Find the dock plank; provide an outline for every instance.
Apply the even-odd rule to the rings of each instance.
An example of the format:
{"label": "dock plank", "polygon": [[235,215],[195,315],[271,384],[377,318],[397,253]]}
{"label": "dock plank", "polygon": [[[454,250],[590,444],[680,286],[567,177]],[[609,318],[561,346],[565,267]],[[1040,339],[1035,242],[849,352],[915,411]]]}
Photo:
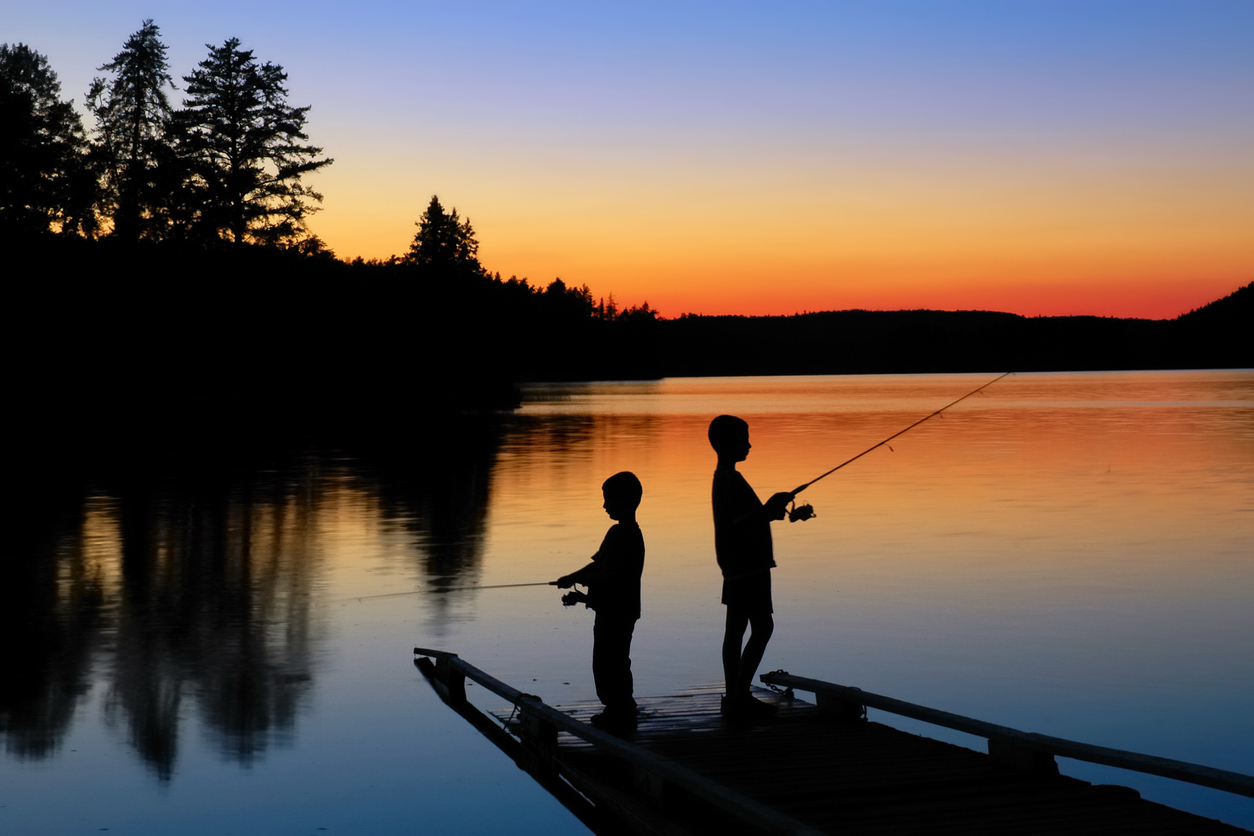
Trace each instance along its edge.
{"label": "dock plank", "polygon": [[[1129,788],[1095,786],[1057,774],[1052,758],[1032,755],[1040,746],[1128,763],[1130,768],[1248,795],[1254,779],[1247,775],[1026,733],[840,686],[778,672],[769,675],[830,700],[834,692],[838,711],[830,714],[795,696],[756,689],[760,697],[778,705],[778,715],[759,725],[731,724],[719,714],[719,687],[696,688],[668,697],[642,698],[639,728],[618,737],[588,724],[601,705],[589,702],[554,707],[489,675],[451,653],[417,647],[415,663],[453,710],[481,725],[466,700],[465,683],[469,680],[504,698],[513,710],[495,715],[519,742],[515,748],[495,733],[490,738],[598,834],[634,833],[667,836],[764,832],[782,836],[940,834],[1242,834],[1248,831],[1143,800]],[[867,700],[852,705],[891,703],[905,712],[926,713],[942,726],[977,726],[995,737],[999,758],[849,716],[849,694]],[[1022,757],[1006,740],[1028,744],[1030,757]]]}
{"label": "dock plank", "polygon": [[[1094,787],[1071,777],[1027,772],[995,761],[983,753],[894,729],[875,722],[831,720],[809,702],[757,688],[757,697],[778,704],[779,714],[763,724],[748,726],[729,724],[719,713],[720,688],[712,686],[665,697],[640,699],[641,717],[637,730],[624,738],[809,826],[828,833],[898,836],[902,834],[1202,834],[1243,834],[1247,831],[1147,801],[1128,788]],[[615,770],[596,746],[565,732],[558,735],[556,757],[582,774],[613,782]],[[597,702],[556,706],[583,723],[602,708]],[[704,827],[699,820],[682,823],[687,832],[725,832],[726,823]]]}

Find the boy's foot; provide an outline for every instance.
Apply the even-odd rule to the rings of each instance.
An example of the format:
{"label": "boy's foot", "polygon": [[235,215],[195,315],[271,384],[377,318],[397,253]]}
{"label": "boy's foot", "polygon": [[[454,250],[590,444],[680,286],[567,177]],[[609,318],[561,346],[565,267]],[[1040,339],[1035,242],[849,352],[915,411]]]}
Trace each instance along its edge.
{"label": "boy's foot", "polygon": [[774,716],[778,711],[778,705],[762,701],[750,695],[745,696],[746,710],[753,716],[766,718]]}
{"label": "boy's foot", "polygon": [[635,708],[627,709],[606,708],[603,712],[593,715],[589,719],[590,724],[598,728],[615,734],[634,731],[637,726],[637,713]]}
{"label": "boy's foot", "polygon": [[778,709],[776,705],[758,700],[749,694],[744,694],[733,698],[726,696],[721,697],[720,710],[721,714],[731,719],[749,720],[764,719],[774,716]]}

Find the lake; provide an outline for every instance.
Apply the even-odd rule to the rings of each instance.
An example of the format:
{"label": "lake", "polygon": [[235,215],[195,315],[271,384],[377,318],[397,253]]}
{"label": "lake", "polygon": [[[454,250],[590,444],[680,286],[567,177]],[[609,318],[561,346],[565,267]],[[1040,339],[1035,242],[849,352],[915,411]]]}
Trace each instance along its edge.
{"label": "lake", "polygon": [[[555,704],[594,699],[590,666],[592,612],[562,606],[553,587],[466,588],[547,581],[585,565],[611,523],[601,509],[600,482],[620,469],[636,472],[645,489],[638,517],[648,548],[633,662],[638,697],[719,682],[722,616],[709,501],[714,458],[704,435],[713,415],[731,412],[749,421],[753,450],[740,469],[762,497],[806,482],[993,378],[994,374],[679,379],[533,386],[514,415],[414,421],[408,430],[300,437],[282,448],[197,455],[197,443],[81,470],[19,507],[0,598],[15,647],[0,690],[0,832],[18,834],[124,833],[239,834],[405,833],[448,826],[461,832],[585,833],[584,826],[437,699],[411,662],[414,645],[450,650],[496,677]],[[816,519],[775,523],[775,632],[762,666],[852,686],[1015,728],[1254,774],[1254,370],[1012,375],[808,488]],[[1061,759],[1061,771],[1095,782],[1128,784],[1152,799],[1254,830],[1254,799]],[[983,742],[872,711],[872,719],[977,748]],[[473,686],[470,698],[485,709],[501,703]]]}

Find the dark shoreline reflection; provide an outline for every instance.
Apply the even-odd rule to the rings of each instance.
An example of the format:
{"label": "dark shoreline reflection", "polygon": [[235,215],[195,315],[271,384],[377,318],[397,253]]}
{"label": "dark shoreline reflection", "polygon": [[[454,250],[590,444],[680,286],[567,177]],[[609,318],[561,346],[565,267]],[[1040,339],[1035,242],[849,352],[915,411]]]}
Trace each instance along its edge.
{"label": "dark shoreline reflection", "polygon": [[80,700],[90,691],[93,649],[101,642],[104,604],[101,579],[85,559],[84,534],[71,511],[82,499],[72,491],[48,489],[31,491],[48,497],[47,505],[29,501],[30,493],[21,493],[13,500],[10,545],[0,562],[0,630],[14,638],[0,682],[0,728],[7,754],[23,759],[48,757],[59,747]]}
{"label": "dark shoreline reflection", "polygon": [[161,781],[172,779],[188,715],[196,716],[223,758],[247,766],[274,744],[294,741],[297,718],[313,699],[321,627],[314,613],[323,558],[316,536],[329,499],[346,485],[373,497],[381,515],[410,531],[418,573],[434,586],[461,586],[479,572],[492,472],[501,438],[499,418],[450,415],[439,419],[394,415],[388,420],[331,423],[256,434],[209,425],[157,432],[116,422],[105,432],[42,448],[56,453],[19,460],[16,477],[21,498],[11,503],[10,547],[0,565],[0,623],[21,640],[0,686],[0,730],[7,758],[44,759],[55,755],[92,688],[103,688],[104,721],[117,730]]}
{"label": "dark shoreline reflection", "polygon": [[126,728],[128,740],[161,777],[168,778],[177,752],[180,707],[190,697],[225,756],[247,764],[265,749],[274,734],[289,731],[312,678],[309,609],[312,571],[304,538],[315,512],[298,474],[298,479],[223,485],[217,491],[189,493],[137,485],[118,499],[122,567],[106,715]]}

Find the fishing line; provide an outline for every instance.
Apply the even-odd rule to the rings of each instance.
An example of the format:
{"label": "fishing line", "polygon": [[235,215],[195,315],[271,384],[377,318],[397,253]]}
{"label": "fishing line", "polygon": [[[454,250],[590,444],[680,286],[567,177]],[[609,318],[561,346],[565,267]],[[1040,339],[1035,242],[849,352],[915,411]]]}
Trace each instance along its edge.
{"label": "fishing line", "polygon": [[522,583],[436,588],[431,588],[401,592],[350,597],[336,600],[337,602],[354,601],[425,594],[439,594],[448,592],[459,591],[543,586],[557,586],[557,581],[544,582]]}
{"label": "fishing line", "polygon": [[[814,484],[889,442],[966,399],[976,394],[1014,372],[1006,372],[948,404],[918,420],[905,428],[863,451],[810,481],[794,489],[791,494],[798,494]],[[790,521],[805,520],[814,516],[813,508],[807,504],[799,507],[794,507],[789,513]]]}
{"label": "fishing line", "polygon": [[[940,408],[806,483],[794,489],[791,493],[795,496],[814,484],[914,428],[1006,377],[1015,373],[1007,372]],[[379,594],[338,599],[339,602],[364,600],[424,594],[438,594],[446,592],[543,586],[556,586],[558,581],[433,588],[403,592]],[[788,513],[790,521],[806,520],[816,516],[811,505],[798,506],[794,506]],[[566,600],[568,596],[564,596],[563,603],[569,606]]]}

